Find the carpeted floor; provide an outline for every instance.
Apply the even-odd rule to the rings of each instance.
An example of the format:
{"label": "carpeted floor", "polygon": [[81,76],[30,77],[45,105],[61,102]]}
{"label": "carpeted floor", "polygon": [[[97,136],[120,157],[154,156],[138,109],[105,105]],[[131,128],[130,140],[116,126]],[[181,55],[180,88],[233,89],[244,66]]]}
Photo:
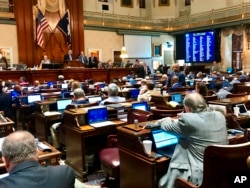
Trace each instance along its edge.
{"label": "carpeted floor", "polygon": [[83,183],[76,179],[75,188],[100,188],[100,182],[104,180],[105,179],[105,175],[102,171],[98,171],[96,172],[95,172],[91,174],[87,177],[88,179],[88,181]]}
{"label": "carpeted floor", "polygon": [[[75,188],[100,188],[100,182],[104,180],[105,180],[106,174],[101,170],[99,171],[93,172],[93,173],[87,176],[88,181],[86,182],[82,182],[77,179],[75,179]],[[60,163],[60,165],[64,165],[65,164],[63,160],[61,160]]]}

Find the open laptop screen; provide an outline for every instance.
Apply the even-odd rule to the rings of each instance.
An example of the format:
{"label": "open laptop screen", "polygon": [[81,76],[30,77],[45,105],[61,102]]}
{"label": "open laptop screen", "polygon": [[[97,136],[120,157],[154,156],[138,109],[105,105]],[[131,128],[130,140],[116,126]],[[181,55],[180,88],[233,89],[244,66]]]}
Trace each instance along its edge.
{"label": "open laptop screen", "polygon": [[248,113],[248,111],[245,105],[246,104],[238,104],[235,106],[239,107],[239,110],[240,114],[244,114]]}
{"label": "open laptop screen", "polygon": [[92,97],[88,97],[89,104],[90,103],[94,103],[98,101],[98,102],[101,101],[102,101],[102,100],[101,96],[94,96]]}
{"label": "open laptop screen", "polygon": [[57,102],[57,109],[58,111],[62,111],[65,110],[65,109],[68,105],[72,103],[72,100],[70,99],[62,99],[64,100],[59,100],[55,101]]}
{"label": "open laptop screen", "polygon": [[174,93],[176,94],[171,94],[171,101],[174,101],[179,103],[180,105],[182,102],[182,94],[180,93]]}
{"label": "open laptop screen", "polygon": [[88,122],[89,124],[103,121],[107,121],[108,119],[108,112],[106,107],[102,108],[98,108],[88,109]]}
{"label": "open laptop screen", "polygon": [[148,111],[148,106],[147,102],[140,102],[136,103],[132,103],[132,109],[140,109],[141,110]]}
{"label": "open laptop screen", "polygon": [[131,89],[130,92],[130,97],[133,99],[137,99],[138,95],[139,95],[139,91],[141,90],[137,89]]}
{"label": "open laptop screen", "polygon": [[155,129],[157,130],[152,130],[151,132],[153,140],[154,146],[157,149],[155,150],[162,148],[163,148],[174,145],[178,143],[178,138],[174,135],[168,132],[163,130],[164,129]]}
{"label": "open laptop screen", "polygon": [[35,95],[28,95],[27,98],[28,104],[32,104],[36,101],[41,101],[41,95],[37,94],[33,94]]}

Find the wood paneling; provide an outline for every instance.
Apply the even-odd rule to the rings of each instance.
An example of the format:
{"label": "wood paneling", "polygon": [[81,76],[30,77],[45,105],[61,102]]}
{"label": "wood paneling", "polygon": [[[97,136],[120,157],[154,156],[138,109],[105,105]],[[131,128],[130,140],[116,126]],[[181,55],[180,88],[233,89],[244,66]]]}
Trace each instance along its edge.
{"label": "wood paneling", "polygon": [[105,69],[96,69],[82,68],[78,67],[76,68],[64,69],[44,70],[40,70],[12,71],[0,71],[0,78],[5,81],[10,80],[15,81],[19,81],[19,78],[22,76],[26,77],[28,81],[32,84],[35,80],[39,80],[41,83],[49,81],[54,81],[58,79],[58,75],[63,75],[66,80],[72,79],[80,81],[83,81],[87,79],[92,79],[97,82],[99,81],[101,82],[105,81],[106,83],[110,83],[110,81],[114,78],[121,78],[124,76],[128,76],[126,75],[131,74],[131,71],[134,71],[134,68],[127,68]]}
{"label": "wood paneling", "polygon": [[77,57],[81,50],[84,49],[83,24],[83,0],[65,0],[66,6],[69,10],[70,14],[72,43],[69,47],[67,43],[65,37],[60,30],[56,27],[60,19],[59,12],[53,13],[45,11],[45,16],[50,26],[44,33],[45,43],[45,48],[43,49],[37,45],[34,39],[34,28],[32,8],[33,5],[37,4],[37,0],[27,0],[23,1],[19,0],[14,0],[15,12],[15,16],[17,24],[18,47],[19,57],[19,62],[23,62],[29,66],[27,67],[32,67],[39,64],[44,54],[48,55],[49,59],[54,62],[62,62],[64,54],[69,50],[67,49],[72,48],[74,57]]}

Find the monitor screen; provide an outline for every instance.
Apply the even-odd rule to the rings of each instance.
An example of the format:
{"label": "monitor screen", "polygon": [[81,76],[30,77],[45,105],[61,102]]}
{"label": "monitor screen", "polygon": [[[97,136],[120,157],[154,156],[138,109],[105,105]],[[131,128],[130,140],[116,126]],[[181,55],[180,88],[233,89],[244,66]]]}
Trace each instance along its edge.
{"label": "monitor screen", "polygon": [[175,93],[177,94],[172,94],[171,97],[171,101],[174,101],[178,103],[182,103],[182,94],[180,93]]}
{"label": "monitor screen", "polygon": [[33,95],[29,95],[27,96],[28,104],[32,104],[36,101],[41,101],[41,95],[37,94]]}
{"label": "monitor screen", "polygon": [[62,92],[62,96],[63,100],[65,98],[70,98],[74,95],[73,94],[72,92],[64,91],[66,92]]}
{"label": "monitor screen", "polygon": [[108,112],[106,107],[104,108],[98,108],[88,109],[88,120],[89,124],[102,121],[107,121],[108,119]]}
{"label": "monitor screen", "polygon": [[137,99],[138,96],[140,91],[139,89],[134,89],[130,90],[130,97],[133,99]]}
{"label": "monitor screen", "polygon": [[53,87],[54,84],[57,84],[53,81],[48,81],[50,82],[47,82],[48,87]]}
{"label": "monitor screen", "polygon": [[21,94],[16,91],[11,91],[11,97],[14,98],[21,95]]}
{"label": "monitor screen", "polygon": [[72,100],[70,99],[66,99],[62,100],[57,100],[57,109],[58,111],[65,110],[66,107],[70,104],[71,104]]}
{"label": "monitor screen", "polygon": [[215,31],[211,30],[208,31],[192,32],[190,32],[185,34],[185,47],[186,51],[185,58],[186,63],[196,63],[207,62],[211,62],[215,61]]}
{"label": "monitor screen", "polygon": [[92,97],[88,97],[89,104],[90,103],[94,103],[98,101],[98,102],[101,101],[102,101],[102,100],[101,96],[94,96]]}
{"label": "monitor screen", "polygon": [[150,109],[148,109],[149,107],[147,103],[148,102],[139,102],[137,103],[132,103],[132,109],[137,109],[147,111]]}
{"label": "monitor screen", "polygon": [[62,84],[61,85],[61,89],[66,89],[64,90],[68,89],[68,84],[66,83]]}
{"label": "monitor screen", "polygon": [[173,145],[178,143],[178,138],[174,135],[168,132],[161,129],[156,129],[158,130],[152,130],[151,132],[153,139],[154,144],[157,149],[162,148]]}
{"label": "monitor screen", "polygon": [[53,69],[53,64],[49,63],[43,63],[42,65],[42,69]]}

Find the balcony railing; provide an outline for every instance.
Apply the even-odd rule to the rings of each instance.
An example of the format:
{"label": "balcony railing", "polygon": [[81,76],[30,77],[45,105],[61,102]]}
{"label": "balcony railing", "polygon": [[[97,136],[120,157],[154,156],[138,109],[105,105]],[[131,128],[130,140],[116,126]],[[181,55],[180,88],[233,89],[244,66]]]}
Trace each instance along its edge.
{"label": "balcony railing", "polygon": [[[90,27],[121,29],[131,30],[146,31],[161,32],[168,33],[190,29],[206,27],[214,27],[219,26],[225,24],[244,24],[250,22],[250,3],[244,3],[232,7],[215,10],[210,11],[197,14],[186,14],[190,11],[185,11],[181,16],[177,18],[155,19],[150,19],[146,17],[142,17],[119,15],[104,13],[96,12],[84,11],[84,15],[83,24]],[[7,4],[0,0],[0,19],[4,19],[8,18],[10,19],[14,19],[13,6],[12,4]]]}

